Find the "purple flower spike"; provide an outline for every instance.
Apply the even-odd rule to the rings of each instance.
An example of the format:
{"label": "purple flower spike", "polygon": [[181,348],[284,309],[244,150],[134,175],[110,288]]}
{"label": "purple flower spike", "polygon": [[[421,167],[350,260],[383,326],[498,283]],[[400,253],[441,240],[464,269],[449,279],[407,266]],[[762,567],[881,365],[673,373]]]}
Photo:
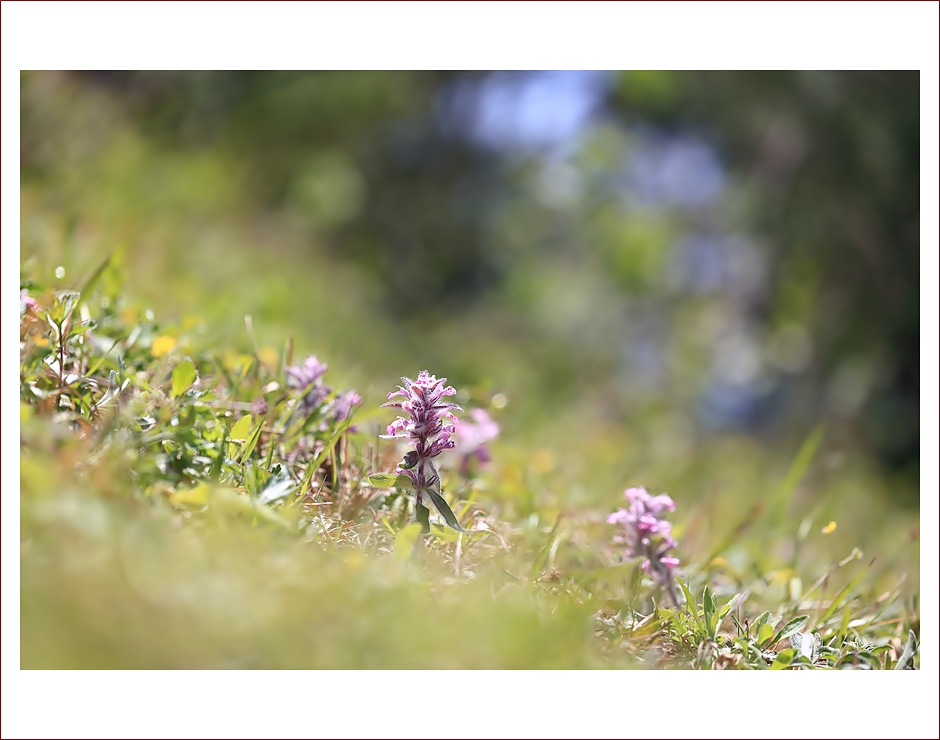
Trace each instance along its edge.
{"label": "purple flower spike", "polygon": [[338,422],[344,421],[349,415],[353,407],[361,401],[359,394],[354,391],[349,391],[338,395],[334,402],[334,419]]}
{"label": "purple flower spike", "polygon": [[287,380],[289,386],[297,388],[305,388],[319,379],[326,371],[328,367],[326,364],[319,361],[316,356],[310,355],[304,362],[302,366],[294,367],[295,366],[286,367],[285,372],[288,377]]}
{"label": "purple flower spike", "polygon": [[675,504],[667,494],[652,497],[644,487],[628,488],[624,495],[629,503],[628,508],[619,510],[607,516],[607,523],[621,526],[621,532],[614,537],[614,542],[625,545],[625,557],[645,557],[641,568],[656,581],[667,588],[675,606],[679,605],[673,581],[675,570],[679,563],[678,559],[667,555],[677,544],[671,534],[671,524],[660,517],[666,512],[675,511]]}
{"label": "purple flower spike", "polygon": [[442,400],[447,396],[456,395],[454,387],[445,386],[446,378],[439,379],[423,370],[415,381],[402,376],[402,385],[388,395],[389,401],[381,406],[400,409],[405,413],[394,420],[387,428],[385,439],[406,439],[414,445],[414,449],[405,455],[405,465],[399,465],[397,473],[409,476],[414,483],[417,505],[423,506],[426,495],[440,511],[440,476],[433,459],[444,451],[456,447],[454,436],[458,420],[452,410],[463,411],[457,404]]}
{"label": "purple flower spike", "polygon": [[301,412],[306,414],[322,404],[323,399],[330,394],[330,389],[319,380],[326,371],[328,366],[318,360],[316,356],[311,355],[304,362],[302,366],[296,366],[285,367],[285,373],[288,387],[302,390],[310,388],[301,401]]}
{"label": "purple flower spike", "polygon": [[[327,399],[333,391],[332,387],[323,383],[322,378],[328,366],[318,360],[316,356],[310,355],[301,366],[289,366],[284,369],[288,388],[306,392],[300,400],[296,412],[303,416],[307,416],[315,410],[325,405]],[[361,398],[354,390],[338,394],[329,402],[330,415],[337,424],[348,418],[354,406],[361,402]],[[326,429],[326,422],[320,422],[320,430]],[[350,426],[348,430],[352,432],[358,431],[355,426]]]}

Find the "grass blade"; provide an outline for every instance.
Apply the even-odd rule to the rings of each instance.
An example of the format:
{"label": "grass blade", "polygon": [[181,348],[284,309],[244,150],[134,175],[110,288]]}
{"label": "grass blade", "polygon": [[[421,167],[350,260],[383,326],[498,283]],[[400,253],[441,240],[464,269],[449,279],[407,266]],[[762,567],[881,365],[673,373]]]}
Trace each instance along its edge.
{"label": "grass blade", "polygon": [[913,630],[909,630],[909,635],[908,640],[896,665],[894,670],[903,670],[913,666],[913,659],[916,653],[916,638]]}

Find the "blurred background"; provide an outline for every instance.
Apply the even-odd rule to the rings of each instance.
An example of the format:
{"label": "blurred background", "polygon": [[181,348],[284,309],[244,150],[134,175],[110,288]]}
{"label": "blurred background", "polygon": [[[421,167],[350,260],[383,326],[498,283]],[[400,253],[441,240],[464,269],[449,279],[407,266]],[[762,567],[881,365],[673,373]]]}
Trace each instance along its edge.
{"label": "blurred background", "polygon": [[707,504],[708,512],[679,524],[687,549],[707,554],[705,541],[782,477],[803,441],[820,425],[825,440],[790,515],[839,519],[839,531],[818,546],[830,563],[855,545],[875,547],[886,567],[910,572],[917,589],[919,476],[919,74],[915,72],[697,72],[524,71],[518,72],[23,72],[21,79],[21,264],[48,279],[64,266],[63,284],[76,285],[110,252],[125,274],[128,297],[189,334],[197,347],[250,346],[243,317],[250,313],[260,344],[280,349],[291,335],[299,358],[313,352],[363,395],[366,408],[379,405],[400,376],[425,369],[447,378],[494,415],[503,430],[494,452],[495,464],[517,465],[528,493],[511,503],[521,515],[546,503],[616,509],[626,484],[671,492],[682,512]]}

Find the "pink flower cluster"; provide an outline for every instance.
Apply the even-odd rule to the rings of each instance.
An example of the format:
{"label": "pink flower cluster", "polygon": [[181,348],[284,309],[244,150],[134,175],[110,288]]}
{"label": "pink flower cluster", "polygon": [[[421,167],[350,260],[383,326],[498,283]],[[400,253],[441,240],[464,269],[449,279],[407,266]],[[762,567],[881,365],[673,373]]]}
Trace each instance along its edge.
{"label": "pink flower cluster", "polygon": [[664,513],[675,511],[675,504],[667,494],[651,496],[644,487],[627,488],[624,495],[629,503],[627,508],[618,510],[607,517],[607,523],[621,526],[621,534],[614,537],[614,542],[625,545],[625,556],[630,557],[645,557],[642,568],[657,581],[672,590],[672,573],[679,563],[679,559],[666,555],[678,543],[672,538],[670,522],[661,518]]}
{"label": "pink flower cluster", "polygon": [[469,472],[472,459],[476,459],[480,464],[485,464],[491,461],[491,456],[487,444],[498,436],[500,432],[499,426],[488,414],[484,409],[474,408],[469,413],[471,420],[464,420],[461,424],[461,431],[456,450],[460,457],[460,465],[461,473],[465,475]]}
{"label": "pink flower cluster", "polygon": [[330,391],[320,380],[321,376],[326,372],[328,366],[318,360],[316,356],[312,355],[307,357],[301,366],[289,366],[284,368],[288,387],[295,389],[307,391],[300,401],[300,405],[303,411],[308,413],[321,404]]}
{"label": "pink flower cluster", "polygon": [[31,297],[27,289],[22,289],[20,292],[20,313],[21,317],[25,313],[27,309],[36,310],[39,305],[35,298]]}
{"label": "pink flower cluster", "polygon": [[[289,366],[284,368],[288,387],[297,390],[306,391],[298,404],[298,412],[305,417],[322,405],[334,390],[322,382],[322,377],[328,366],[318,360],[316,356],[310,355],[301,366]],[[349,417],[353,407],[362,400],[354,390],[344,393],[338,393],[331,401],[329,410],[336,424]],[[349,431],[356,431],[356,427],[350,426]]]}
{"label": "pink flower cluster", "polygon": [[414,450],[405,455],[406,465],[399,466],[399,472],[412,478],[418,497],[418,504],[422,503],[422,493],[425,489],[439,487],[440,479],[437,469],[432,459],[444,451],[455,447],[455,441],[450,437],[455,434],[457,420],[451,409],[463,411],[458,405],[442,400],[446,396],[456,395],[454,387],[445,386],[446,378],[439,379],[422,370],[416,381],[402,376],[403,385],[399,389],[388,394],[389,399],[399,396],[404,400],[390,401],[381,406],[398,408],[406,413],[408,417],[399,416],[387,428],[386,439],[405,438],[414,443]]}

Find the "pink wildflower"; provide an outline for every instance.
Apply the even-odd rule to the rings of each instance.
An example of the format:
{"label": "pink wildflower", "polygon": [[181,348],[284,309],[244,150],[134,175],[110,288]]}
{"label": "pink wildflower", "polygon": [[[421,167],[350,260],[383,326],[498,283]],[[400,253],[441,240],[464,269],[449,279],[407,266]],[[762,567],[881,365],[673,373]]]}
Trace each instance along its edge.
{"label": "pink wildflower", "polygon": [[[445,396],[456,395],[454,387],[445,386],[446,378],[439,379],[423,370],[415,381],[402,376],[403,385],[399,389],[388,394],[389,400],[400,396],[402,400],[389,401],[381,406],[401,409],[406,414],[395,419],[387,428],[386,439],[407,439],[415,448],[407,453],[398,468],[398,473],[412,478],[416,495],[416,510],[419,514],[427,508],[423,502],[429,498],[453,528],[462,530],[441,495],[440,476],[433,459],[446,450],[455,448],[456,444],[452,437],[455,433],[458,421],[452,410],[463,411],[458,405],[444,400]],[[425,510],[423,523],[427,524]]]}
{"label": "pink wildflower", "polygon": [[677,545],[671,534],[671,524],[660,517],[666,512],[675,511],[675,504],[667,494],[652,497],[643,486],[625,490],[625,497],[629,503],[628,508],[619,510],[607,516],[607,523],[621,526],[621,532],[614,537],[614,542],[625,545],[625,557],[643,557],[642,569],[656,581],[667,588],[676,607],[678,603],[673,582],[674,571],[680,562],[677,558],[665,555]]}

